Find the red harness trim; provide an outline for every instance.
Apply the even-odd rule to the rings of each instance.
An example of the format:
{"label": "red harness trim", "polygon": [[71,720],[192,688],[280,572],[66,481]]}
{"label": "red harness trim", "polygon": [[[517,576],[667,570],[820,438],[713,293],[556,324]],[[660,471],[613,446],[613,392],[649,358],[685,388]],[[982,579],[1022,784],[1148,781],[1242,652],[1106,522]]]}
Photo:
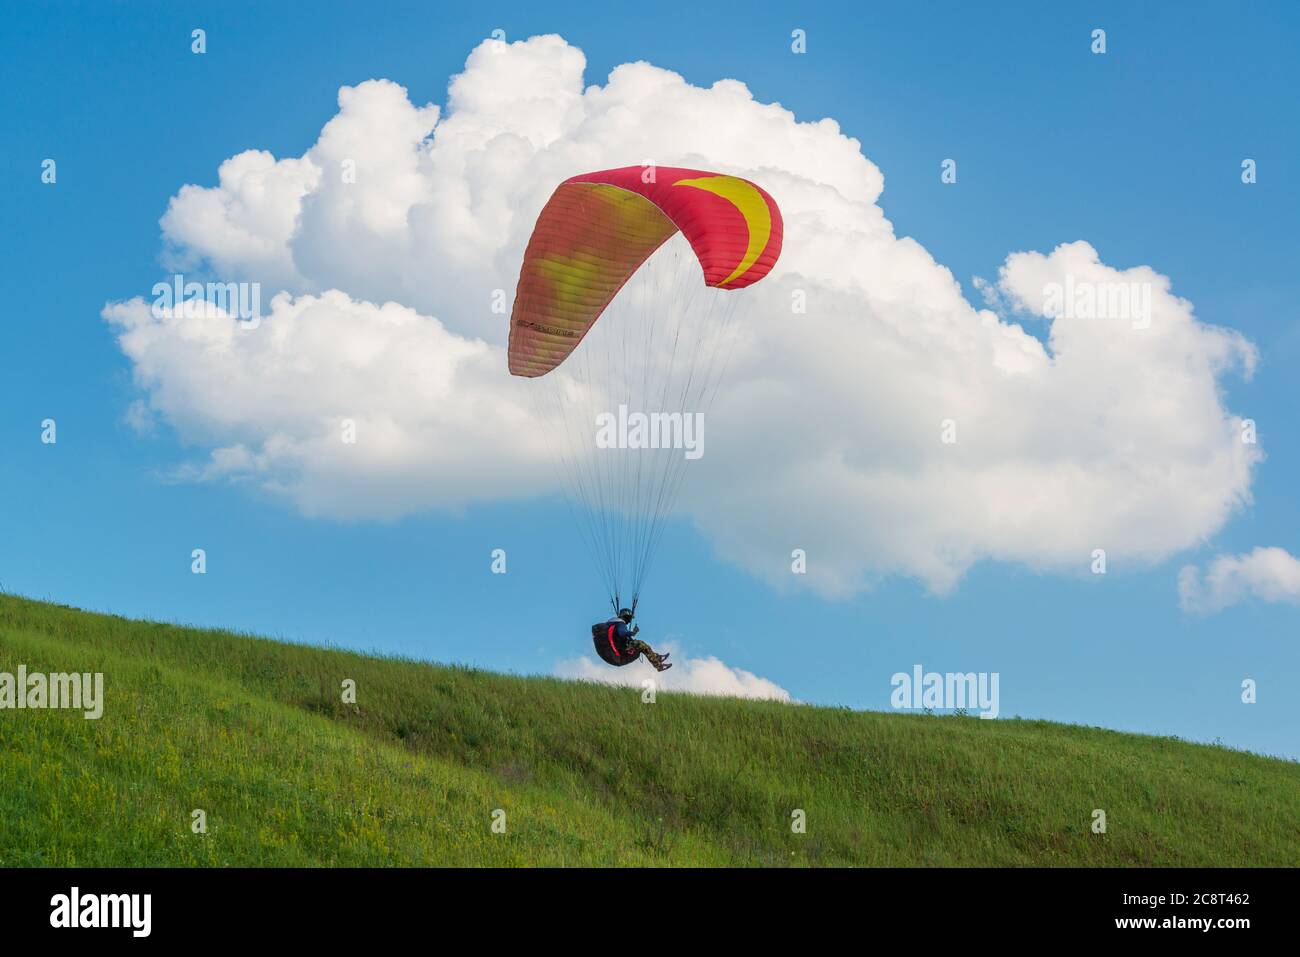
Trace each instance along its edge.
{"label": "red harness trim", "polygon": [[610,625],[607,631],[607,639],[615,657],[618,658],[622,658],[614,641],[614,633],[617,625]]}

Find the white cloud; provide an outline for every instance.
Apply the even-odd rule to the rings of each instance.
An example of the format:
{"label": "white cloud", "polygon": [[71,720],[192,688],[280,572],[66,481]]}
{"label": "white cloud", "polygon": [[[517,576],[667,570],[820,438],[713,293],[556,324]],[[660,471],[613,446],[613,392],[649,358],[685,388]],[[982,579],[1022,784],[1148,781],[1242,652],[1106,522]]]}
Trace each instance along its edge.
{"label": "white cloud", "polygon": [[154,310],[139,298],[104,309],[134,367],[136,381],[149,394],[149,409],[134,412],[135,419],[161,414],[189,439],[211,447],[207,461],[182,471],[182,477],[247,479],[292,501],[307,514],[393,518],[435,502],[446,508],[528,494],[528,480],[546,451],[532,427],[531,406],[519,396],[520,383],[500,374],[505,358],[501,348],[455,335],[437,322],[398,304],[357,302],[333,290],[319,296],[278,294],[256,329],[216,310]]}
{"label": "white cloud", "polygon": [[[715,657],[710,656],[703,658],[685,658],[673,662],[673,668],[660,673],[643,660],[616,669],[593,657],[579,658],[563,661],[556,666],[555,674],[560,677],[622,686],[641,687],[641,681],[653,677],[659,690],[696,694],[759,699],[771,699],[789,702],[793,700],[788,692],[773,682],[743,669],[731,667]],[[669,652],[675,656],[680,652],[678,646],[670,641],[657,650]]]}
{"label": "white cloud", "polygon": [[1253,551],[1239,555],[1220,555],[1214,559],[1203,573],[1194,565],[1186,565],[1181,569],[1178,580],[1180,604],[1184,610],[1204,614],[1216,612],[1249,599],[1300,604],[1300,561],[1280,547],[1256,547]]}
{"label": "white cloud", "polygon": [[[584,87],[582,52],[553,36],[477,47],[452,83],[447,108],[413,106],[400,86],[380,79],[341,89],[338,112],[301,159],[242,151],[222,165],[217,187],[183,186],[161,222],[174,262],[287,290],[258,334],[246,338],[150,317],[141,303],[107,308],[153,409],[189,440],[219,451],[201,474],[238,473],[312,513],[383,517],[551,490],[550,474],[501,352],[508,323],[490,308],[495,290],[513,290],[523,249],[539,210],[557,183],[576,172],[649,161],[722,170],[752,177],[775,195],[786,220],[785,250],[773,274],[744,293],[748,313],[726,383],[710,413],[708,454],[694,465],[680,504],[725,557],[778,585],[806,584],[827,595],[848,595],[884,575],[903,574],[945,591],[975,562],[988,558],[1048,569],[1086,569],[1094,547],[1128,562],[1156,562],[1213,534],[1248,497],[1259,447],[1238,441],[1238,420],[1223,405],[1221,376],[1235,367],[1250,375],[1255,352],[1239,334],[1203,324],[1153,268],[1111,268],[1085,241],[1009,256],[985,300],[1000,309],[1039,311],[1045,284],[1074,280],[1144,282],[1151,293],[1149,329],[1112,319],[1051,318],[1046,346],[1014,321],[968,303],[953,276],[914,239],[897,237],[879,204],[883,175],[831,119],[802,124],[780,105],[759,103],[734,79],[702,89],[645,62],[623,64],[600,86]],[[363,416],[366,454],[337,446],[337,418]],[[789,574],[793,548],[808,551],[808,575]],[[940,442],[942,420],[956,421],[957,444]],[[791,315],[794,291],[807,294],[807,314]]]}
{"label": "white cloud", "polygon": [[258,279],[276,288],[302,285],[302,278],[293,265],[292,252],[288,245],[297,228],[303,200],[320,185],[322,171],[309,160],[286,159],[278,162],[266,151],[247,150],[225,161],[218,170],[218,187],[209,189],[187,184],[173,198],[161,222],[169,247],[165,260],[169,267],[183,271],[206,260],[213,270],[227,279],[238,279],[254,263]]}

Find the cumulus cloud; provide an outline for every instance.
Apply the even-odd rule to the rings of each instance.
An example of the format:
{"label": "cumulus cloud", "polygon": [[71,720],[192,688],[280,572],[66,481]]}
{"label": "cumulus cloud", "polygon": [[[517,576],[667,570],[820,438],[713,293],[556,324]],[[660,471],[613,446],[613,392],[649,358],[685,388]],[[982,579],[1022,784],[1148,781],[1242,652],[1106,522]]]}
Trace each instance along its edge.
{"label": "cumulus cloud", "polygon": [[[729,666],[714,656],[702,658],[685,658],[673,662],[674,667],[660,674],[643,659],[621,668],[612,668],[593,657],[568,660],[556,665],[555,674],[560,677],[622,686],[639,687],[646,678],[654,678],[659,690],[731,697],[793,701],[789,692],[769,680],[742,669]],[[678,646],[668,642],[662,649],[676,656],[679,652]]]}
{"label": "cumulus cloud", "polygon": [[1178,581],[1180,604],[1184,610],[1202,614],[1209,614],[1250,599],[1300,604],[1300,561],[1281,547],[1257,547],[1251,552],[1238,555],[1221,555],[1212,560],[1204,572],[1190,564],[1181,569]]}
{"label": "cumulus cloud", "polygon": [[[802,123],[778,104],[760,103],[735,79],[701,88],[644,61],[618,66],[603,85],[584,86],[585,56],[558,36],[479,45],[451,84],[446,108],[414,105],[397,83],[375,79],[339,91],[339,110],[301,158],[238,151],[220,167],[216,186],[182,186],[161,221],[171,263],[285,291],[258,330],[200,329],[126,302],[105,310],[135,368],[150,411],[214,453],[199,472],[248,479],[312,513],[386,517],[550,490],[548,467],[502,353],[508,323],[492,306],[513,290],[522,253],[537,214],[557,183],[576,172],[643,162],[709,168],[754,178],[777,198],[787,226],[783,257],[769,277],[744,292],[746,316],[724,387],[710,412],[708,455],[694,463],[678,509],[704,531],[722,556],[777,585],[808,585],[831,597],[850,594],[885,575],[903,574],[944,592],[976,561],[991,559],[1050,569],[1086,569],[1094,547],[1131,562],[1155,562],[1207,538],[1248,498],[1259,447],[1239,441],[1239,420],[1223,405],[1222,376],[1235,369],[1249,376],[1255,353],[1241,335],[1205,324],[1154,268],[1109,266],[1086,241],[1010,255],[978,308],[918,241],[896,235],[880,204],[884,176],[832,119]],[[1116,283],[1143,289],[1143,320],[1044,305],[1048,287],[1103,288]],[[340,417],[357,417],[371,446],[338,447]],[[808,555],[807,575],[790,575],[790,554],[799,547]],[[1021,323],[1047,324],[1044,343]]]}
{"label": "cumulus cloud", "polygon": [[525,477],[545,455],[544,442],[532,428],[531,405],[518,394],[520,383],[500,374],[505,358],[501,348],[450,333],[442,324],[395,303],[369,304],[332,290],[319,296],[278,294],[259,323],[243,322],[219,309],[186,307],[156,309],[139,298],[109,306],[104,311],[150,400],[147,409],[135,408],[135,420],[161,415],[192,440],[211,447],[207,460],[179,472],[181,478],[249,480],[291,501],[308,514],[391,519],[434,502],[449,508],[525,494]]}

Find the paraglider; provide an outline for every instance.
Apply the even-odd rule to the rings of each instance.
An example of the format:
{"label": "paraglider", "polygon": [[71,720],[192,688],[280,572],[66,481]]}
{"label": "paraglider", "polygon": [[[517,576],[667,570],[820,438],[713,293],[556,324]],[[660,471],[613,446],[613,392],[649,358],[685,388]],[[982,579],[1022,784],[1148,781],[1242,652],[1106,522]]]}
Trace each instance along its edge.
{"label": "paraglider", "polygon": [[578,526],[606,586],[615,617],[592,628],[597,652],[610,664],[623,665],[643,656],[658,667],[662,659],[629,629],[646,575],[690,461],[703,455],[703,421],[734,346],[735,293],[759,281],[773,269],[782,248],[783,224],[776,202],[759,185],[735,176],[685,168],[634,166],[573,176],[559,185],[538,216],[523,258],[510,322],[508,361],[510,374],[538,380],[535,396],[551,448],[568,489]]}
{"label": "paraglider", "polygon": [[630,664],[643,655],[651,665],[661,672],[673,667],[666,660],[671,653],[658,654],[651,646],[636,637],[639,632],[639,626],[629,628],[634,615],[631,609],[624,608],[614,617],[592,626],[593,643],[598,656],[607,663],[619,667]]}

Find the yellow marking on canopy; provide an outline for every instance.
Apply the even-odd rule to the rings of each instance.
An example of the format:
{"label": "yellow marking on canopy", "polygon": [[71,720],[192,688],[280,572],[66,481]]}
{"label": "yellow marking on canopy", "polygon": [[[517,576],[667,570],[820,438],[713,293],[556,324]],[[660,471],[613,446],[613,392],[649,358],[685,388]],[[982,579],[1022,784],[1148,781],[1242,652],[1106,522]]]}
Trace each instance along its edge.
{"label": "yellow marking on canopy", "polygon": [[713,193],[731,202],[741,214],[747,225],[749,236],[746,252],[734,271],[717,285],[725,286],[741,276],[752,266],[767,245],[771,230],[771,215],[766,201],[754,185],[745,180],[733,176],[720,175],[677,180],[673,186],[690,186]]}

